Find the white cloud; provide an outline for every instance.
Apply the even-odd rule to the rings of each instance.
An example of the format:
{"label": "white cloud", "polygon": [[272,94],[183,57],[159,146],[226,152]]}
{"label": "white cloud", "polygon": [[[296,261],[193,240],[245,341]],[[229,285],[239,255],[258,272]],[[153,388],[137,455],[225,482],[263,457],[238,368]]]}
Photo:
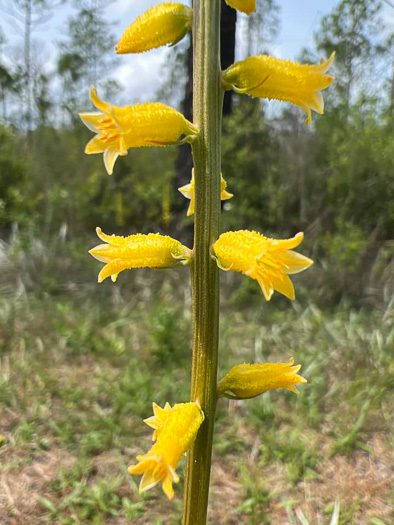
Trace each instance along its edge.
{"label": "white cloud", "polygon": [[119,81],[124,88],[125,98],[126,100],[121,102],[128,104],[136,102],[144,102],[152,100],[154,94],[160,86],[163,79],[160,78],[163,67],[167,59],[167,49],[161,48],[151,52],[138,55],[127,55],[121,58],[121,62],[114,74],[115,79]]}

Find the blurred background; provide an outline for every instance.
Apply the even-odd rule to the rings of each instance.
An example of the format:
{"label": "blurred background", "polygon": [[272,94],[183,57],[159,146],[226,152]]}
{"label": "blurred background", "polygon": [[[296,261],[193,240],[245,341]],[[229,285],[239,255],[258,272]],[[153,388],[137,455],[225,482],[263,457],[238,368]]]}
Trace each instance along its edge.
{"label": "blurred background", "polygon": [[[96,85],[102,98],[115,105],[157,100],[174,106],[191,119],[191,52],[188,37],[174,48],[118,58],[113,50],[124,29],[150,6],[143,1],[59,0],[1,0],[0,45],[0,434],[0,522],[7,524],[180,524],[184,465],[174,501],[169,503],[158,488],[141,497],[138,493],[138,479],[128,476],[126,466],[149,447],[151,433],[141,420],[151,415],[151,405],[187,401],[189,394],[191,343],[191,299],[188,269],[123,271],[116,283],[96,284],[101,265],[86,252],[98,243],[95,226],[110,234],[161,232],[192,246],[193,217],[186,218],[188,203],[176,189],[191,180],[190,147],[130,149],[128,156],[118,158],[112,178],[106,174],[101,155],[84,156],[83,149],[92,135],[80,122],[78,111],[92,111],[88,86]],[[221,273],[220,376],[240,362],[283,361],[294,355],[308,381],[299,396],[277,390],[247,402],[220,401],[213,459],[210,524],[328,524],[336,500],[341,504],[340,524],[394,524],[393,473],[394,219],[394,3],[388,0],[299,0],[258,0],[257,13],[248,18],[222,4],[222,66],[261,52],[314,64],[337,51],[332,73],[337,79],[325,93],[325,116],[314,114],[312,126],[305,125],[306,114],[299,107],[226,94],[221,167],[233,199],[223,203],[222,230],[252,229],[280,239],[305,231],[301,252],[315,260],[313,268],[293,279],[298,298],[292,303],[278,294],[266,304],[256,282],[233,272]]]}

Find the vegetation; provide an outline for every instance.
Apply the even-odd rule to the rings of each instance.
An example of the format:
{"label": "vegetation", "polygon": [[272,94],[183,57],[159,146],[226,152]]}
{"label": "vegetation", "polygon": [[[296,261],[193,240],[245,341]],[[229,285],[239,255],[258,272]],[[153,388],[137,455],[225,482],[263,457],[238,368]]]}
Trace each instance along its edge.
{"label": "vegetation", "polygon": [[[315,48],[303,52],[311,61],[336,49],[336,89],[326,97],[325,115],[308,128],[298,108],[275,112],[266,103],[234,96],[232,114],[225,117],[222,166],[229,190],[239,198],[223,204],[222,230],[247,228],[282,237],[304,230],[306,234],[304,252],[316,261],[308,276],[298,276],[297,301],[291,306],[278,296],[267,309],[255,284],[231,272],[220,277],[226,281],[222,298],[220,376],[240,361],[297,359],[308,382],[296,401],[274,391],[249,402],[221,402],[217,416],[210,523],[249,524],[329,523],[337,500],[340,504],[339,524],[390,525],[393,510],[392,469],[394,306],[394,154],[392,36],[383,26],[379,1],[342,0],[322,21]],[[192,223],[178,203],[174,149],[136,149],[118,160],[116,174],[110,179],[105,175],[101,158],[83,156],[83,145],[90,136],[75,115],[87,103],[81,96],[86,76],[95,80],[106,65],[106,52],[116,42],[100,37],[100,49],[83,46],[99,26],[102,35],[108,31],[93,2],[77,3],[86,23],[72,15],[67,39],[60,44],[56,82],[64,86],[61,104],[44,69],[30,63],[35,59],[31,51],[16,64],[0,59],[0,97],[2,120],[0,131],[0,392],[1,413],[0,460],[1,468],[0,523],[167,524],[180,522],[181,499],[169,503],[159,491],[142,496],[125,467],[149,443],[150,433],[140,420],[150,414],[152,398],[161,405],[170,399],[188,398],[191,302],[185,269],[151,275],[142,270],[120,276],[117,284],[95,284],[98,267],[85,253],[94,243],[94,227],[122,234],[153,231],[167,232],[182,240],[178,231]],[[22,87],[27,67],[32,97],[27,99]],[[261,52],[256,39],[249,35],[254,52]],[[104,87],[110,97],[116,88],[114,82]]]}

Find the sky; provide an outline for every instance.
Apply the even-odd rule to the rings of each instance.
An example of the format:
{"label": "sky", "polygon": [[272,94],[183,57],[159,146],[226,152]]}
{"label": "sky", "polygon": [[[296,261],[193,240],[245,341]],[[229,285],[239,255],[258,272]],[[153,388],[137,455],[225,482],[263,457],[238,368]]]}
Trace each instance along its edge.
{"label": "sky", "polygon": [[[279,15],[281,23],[281,30],[273,46],[272,51],[275,56],[290,59],[295,59],[303,47],[313,47],[313,34],[318,30],[321,17],[330,12],[340,0],[278,0],[281,9]],[[128,55],[120,57],[115,72],[111,72],[113,77],[126,87],[132,102],[149,100],[157,89],[160,83],[160,77],[168,56],[168,49],[162,48],[139,55]],[[56,44],[66,38],[66,27],[67,20],[73,12],[70,7],[65,6],[56,9],[54,15],[48,23],[38,28],[34,36],[41,58],[40,62],[45,64],[49,70],[54,70],[56,62]],[[108,5],[105,16],[112,26],[113,33],[120,37],[123,32],[132,21],[150,7],[157,4],[160,0],[116,0]],[[17,48],[22,46],[22,38],[7,21],[6,17],[2,17],[2,31],[6,39],[6,43],[3,47],[2,54],[11,56],[16,53]],[[394,10],[386,5],[384,15],[387,22],[394,30]],[[240,24],[245,15],[239,14]],[[184,0],[184,3],[191,3],[191,0]]]}

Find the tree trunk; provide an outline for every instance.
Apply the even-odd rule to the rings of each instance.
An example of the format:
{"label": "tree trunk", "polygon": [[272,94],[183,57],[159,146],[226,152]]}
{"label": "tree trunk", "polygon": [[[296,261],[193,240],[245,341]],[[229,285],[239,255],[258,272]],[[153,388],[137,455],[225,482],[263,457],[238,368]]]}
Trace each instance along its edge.
{"label": "tree trunk", "polygon": [[[221,0],[221,33],[220,44],[221,66],[222,70],[227,68],[234,62],[235,52],[235,44],[236,22],[237,13],[235,9],[229,7],[224,0]],[[176,163],[175,191],[180,187],[190,182],[193,164],[190,145],[186,144],[179,147],[179,151]],[[182,106],[182,110],[184,117],[193,122],[193,50],[191,42],[186,53],[187,69],[187,79]],[[177,205],[172,205],[172,211],[174,215],[172,230],[185,245],[191,238],[193,228],[180,227],[179,214],[184,213],[187,207],[184,202],[176,199]],[[223,111],[223,116],[230,115],[232,108],[232,99],[233,91],[225,91]]]}

